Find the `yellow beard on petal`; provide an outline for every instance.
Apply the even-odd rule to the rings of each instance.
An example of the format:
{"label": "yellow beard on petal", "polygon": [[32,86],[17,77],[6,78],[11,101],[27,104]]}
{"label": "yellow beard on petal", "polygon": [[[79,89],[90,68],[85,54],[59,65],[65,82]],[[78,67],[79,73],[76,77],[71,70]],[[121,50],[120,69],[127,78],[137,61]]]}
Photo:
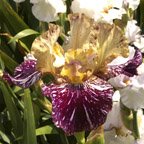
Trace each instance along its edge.
{"label": "yellow beard on petal", "polygon": [[65,54],[65,62],[66,62],[62,69],[61,73],[60,73],[61,75],[66,77],[73,83],[80,83],[92,75],[93,72],[95,67],[95,60],[96,54],[94,50],[92,49],[69,49]]}
{"label": "yellow beard on petal", "polygon": [[71,83],[75,83],[79,84],[86,80],[87,79],[92,75],[92,72],[88,71],[83,72],[82,73],[80,69],[82,68],[81,65],[77,64],[79,63],[75,61],[76,62],[72,61],[74,62],[70,64],[65,64],[64,67],[63,66],[61,73],[59,74],[65,78],[65,79]]}

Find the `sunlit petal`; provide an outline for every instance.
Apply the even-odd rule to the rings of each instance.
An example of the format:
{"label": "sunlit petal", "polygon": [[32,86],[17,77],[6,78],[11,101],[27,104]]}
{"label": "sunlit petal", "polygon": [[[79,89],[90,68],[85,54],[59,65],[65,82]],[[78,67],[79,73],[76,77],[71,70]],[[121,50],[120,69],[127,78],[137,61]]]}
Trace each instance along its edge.
{"label": "sunlit petal", "polygon": [[[37,60],[37,66],[36,64],[37,69],[38,69],[43,72],[49,72],[54,73],[55,71],[55,67],[59,67],[63,65],[64,64],[63,51],[63,50],[60,45],[56,42],[58,38],[60,33],[60,29],[59,26],[51,24],[49,26],[49,30],[37,38],[35,40],[32,45],[31,52]],[[61,61],[58,60],[60,59]]]}
{"label": "sunlit petal", "polygon": [[41,21],[48,22],[56,21],[58,18],[57,14],[61,12],[65,12],[66,11],[66,7],[63,2],[62,0],[40,0],[42,1],[35,0],[37,1],[32,0],[31,2],[35,4],[32,7],[32,12],[35,17],[39,20]]}

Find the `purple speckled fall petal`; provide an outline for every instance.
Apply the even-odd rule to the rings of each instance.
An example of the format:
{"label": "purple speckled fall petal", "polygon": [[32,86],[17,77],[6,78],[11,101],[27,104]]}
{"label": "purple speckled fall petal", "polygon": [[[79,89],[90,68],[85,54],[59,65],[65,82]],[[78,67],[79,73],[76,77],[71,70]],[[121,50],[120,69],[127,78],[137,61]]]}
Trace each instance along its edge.
{"label": "purple speckled fall petal", "polygon": [[118,65],[113,65],[109,66],[106,74],[104,75],[100,74],[102,73],[95,74],[98,76],[104,79],[107,79],[118,76],[118,75],[123,74],[127,76],[131,77],[135,75],[137,75],[137,67],[142,64],[142,52],[141,54],[140,50],[136,49],[134,57],[126,62],[126,63]]}
{"label": "purple speckled fall petal", "polygon": [[42,90],[44,95],[49,96],[52,98],[52,114],[53,122],[54,122],[56,126],[61,128],[68,134],[72,134],[75,132],[79,132],[85,130],[91,130],[101,125],[105,122],[108,112],[111,110],[112,106],[112,101],[113,89],[111,85],[99,78],[93,77],[88,80],[82,84],[72,84],[64,83],[60,85],[50,84],[52,85],[47,86],[43,86]]}
{"label": "purple speckled fall petal", "polygon": [[35,68],[36,64],[36,60],[25,60],[24,62],[17,67],[15,68],[14,75],[12,76],[5,72],[4,71],[3,79],[4,79],[10,83],[10,84],[14,84],[21,87],[25,88],[29,87],[33,84],[38,80],[39,80],[41,76],[41,72],[37,71]]}

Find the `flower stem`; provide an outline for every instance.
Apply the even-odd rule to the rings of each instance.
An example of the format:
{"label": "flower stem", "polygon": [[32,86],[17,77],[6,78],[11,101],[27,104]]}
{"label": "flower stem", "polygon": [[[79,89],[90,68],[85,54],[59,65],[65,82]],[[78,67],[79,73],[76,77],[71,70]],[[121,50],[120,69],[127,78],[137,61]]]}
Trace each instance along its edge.
{"label": "flower stem", "polygon": [[138,112],[134,110],[132,111],[133,115],[133,134],[135,138],[135,139],[139,139],[140,137],[138,125],[137,113]]}
{"label": "flower stem", "polygon": [[62,143],[63,144],[69,144],[69,142],[66,135],[64,135],[66,134],[60,131],[60,136]]}
{"label": "flower stem", "polygon": [[83,132],[78,132],[74,134],[77,140],[78,144],[85,144],[85,131],[81,131]]}
{"label": "flower stem", "polygon": [[46,23],[41,21],[39,22],[40,32],[42,33],[48,30],[48,27]]}

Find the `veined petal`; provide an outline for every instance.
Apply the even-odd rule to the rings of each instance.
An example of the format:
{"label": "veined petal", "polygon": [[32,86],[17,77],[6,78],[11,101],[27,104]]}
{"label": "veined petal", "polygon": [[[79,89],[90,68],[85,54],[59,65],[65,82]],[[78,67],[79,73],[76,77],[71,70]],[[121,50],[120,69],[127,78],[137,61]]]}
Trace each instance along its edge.
{"label": "veined petal", "polygon": [[29,87],[33,84],[38,80],[39,80],[41,76],[41,72],[36,70],[36,59],[28,59],[26,60],[21,64],[17,67],[15,68],[14,75],[12,76],[5,72],[3,76],[3,80],[4,79],[10,83],[10,84],[14,84],[21,87],[25,88]]}
{"label": "veined petal", "polygon": [[87,17],[83,14],[71,14],[73,15],[69,15],[70,27],[71,25],[70,37],[69,41],[65,47],[63,48],[66,50],[71,49],[75,49],[73,50],[80,48],[82,48],[88,38],[89,35],[91,30],[91,26],[93,25],[93,20]]}
{"label": "veined petal", "polygon": [[75,132],[79,132],[85,130],[91,130],[101,125],[105,122],[107,114],[111,110],[112,106],[112,102],[113,88],[107,82],[95,77],[93,77],[87,81],[82,84],[75,84],[77,85],[65,83],[59,85],[53,84],[52,84],[48,86],[44,86],[42,89],[43,93],[48,96],[50,95],[52,99],[52,107],[53,105],[52,114],[53,122],[54,122],[56,126],[62,128],[65,132],[69,134],[73,134]]}
{"label": "veined petal", "polygon": [[106,65],[112,61],[114,59],[119,56],[127,57],[129,53],[128,44],[126,38],[125,38],[121,29],[115,25],[112,25],[104,23],[95,23],[93,27],[93,31],[92,29],[91,34],[90,40],[97,50],[97,65],[95,69],[95,73],[99,71],[105,71]]}
{"label": "veined petal", "polygon": [[[40,71],[45,72],[55,73],[55,67],[59,67],[63,65],[64,64],[63,51],[63,50],[60,45],[56,42],[59,36],[60,32],[60,27],[58,25],[50,24],[49,26],[49,30],[37,38],[35,40],[32,45],[31,52],[37,60],[37,64],[36,66]],[[62,61],[57,61],[60,59]]]}

